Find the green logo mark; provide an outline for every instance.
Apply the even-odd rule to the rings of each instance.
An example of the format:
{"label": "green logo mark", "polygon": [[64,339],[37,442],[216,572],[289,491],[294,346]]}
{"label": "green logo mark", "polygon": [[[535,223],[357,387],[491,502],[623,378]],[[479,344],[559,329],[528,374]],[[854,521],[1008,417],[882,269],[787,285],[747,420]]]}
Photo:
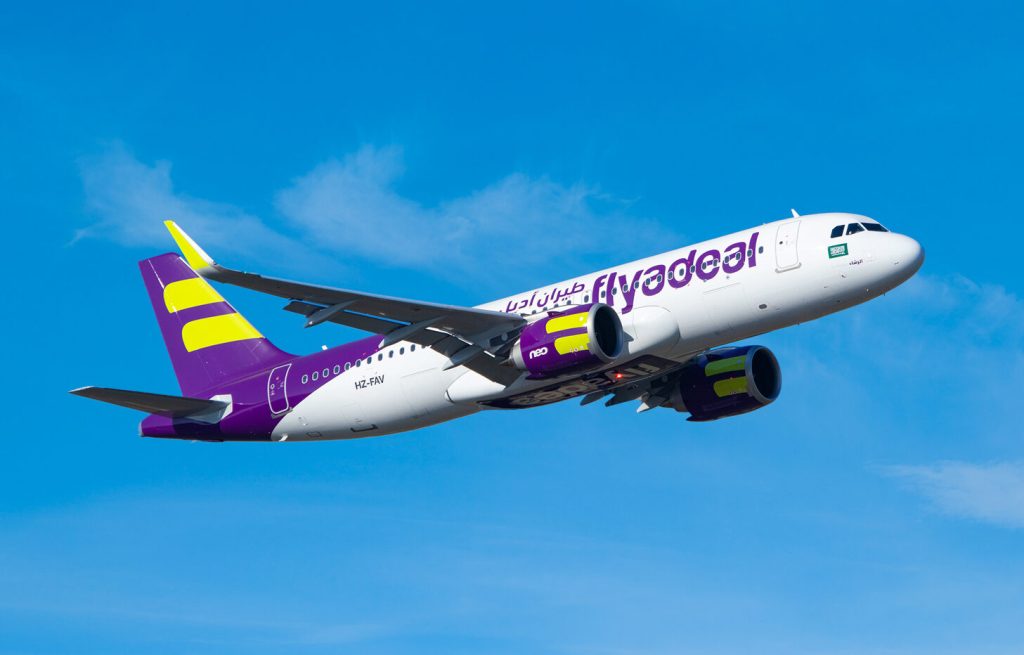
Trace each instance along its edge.
{"label": "green logo mark", "polygon": [[831,246],[829,246],[828,251],[829,258],[835,258],[848,255],[848,250],[847,245],[848,244],[844,243]]}

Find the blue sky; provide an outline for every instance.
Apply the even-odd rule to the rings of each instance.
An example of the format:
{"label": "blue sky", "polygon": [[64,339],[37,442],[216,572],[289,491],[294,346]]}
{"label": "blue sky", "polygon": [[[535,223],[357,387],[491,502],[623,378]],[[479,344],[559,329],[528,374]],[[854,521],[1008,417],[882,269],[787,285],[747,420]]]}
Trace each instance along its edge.
{"label": "blue sky", "polygon": [[[1018,401],[1024,384],[1024,302],[1017,254],[1024,144],[1024,7],[1019,3],[793,3],[444,5],[367,3],[356,6],[9,4],[0,9],[0,189],[10,277],[4,286],[11,417],[0,470],[0,654],[109,653],[560,653],[606,655],[688,653],[1019,653],[1024,645],[1024,460]],[[785,387],[779,402],[753,415],[697,426],[670,412],[568,405],[514,413],[488,413],[403,436],[315,445],[198,444],[138,439],[134,413],[68,396],[66,390],[89,383],[172,393],[177,390],[134,262],[173,247],[158,222],[175,218],[224,261],[248,269],[427,300],[470,304],[788,215],[790,209],[866,213],[924,243],[928,261],[915,280],[866,306],[758,339],[778,353]],[[308,331],[274,299],[229,288],[227,297],[280,346],[301,353],[358,336],[330,325]]]}

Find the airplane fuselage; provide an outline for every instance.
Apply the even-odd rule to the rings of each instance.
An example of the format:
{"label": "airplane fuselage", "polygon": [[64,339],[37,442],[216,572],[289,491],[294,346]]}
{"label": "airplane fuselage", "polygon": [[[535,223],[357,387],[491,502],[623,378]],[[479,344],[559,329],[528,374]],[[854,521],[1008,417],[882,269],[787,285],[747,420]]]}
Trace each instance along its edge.
{"label": "airplane fuselage", "polygon": [[[280,363],[271,371],[261,371],[217,389],[219,397],[232,403],[227,413],[200,438],[292,441],[355,438],[403,432],[461,417],[488,408],[525,408],[563,400],[657,376],[711,348],[831,314],[886,293],[912,276],[923,262],[923,251],[914,239],[876,228],[877,224],[859,215],[831,213],[788,218],[480,305],[482,309],[518,314],[532,320],[566,308],[598,302],[608,305],[619,315],[625,340],[618,358],[587,374],[540,379],[524,375],[506,387],[462,366],[444,367],[449,358],[433,349],[402,341],[381,349],[378,335]],[[175,436],[173,422],[151,416],[142,426],[144,435]],[[850,224],[860,229],[848,234]]]}

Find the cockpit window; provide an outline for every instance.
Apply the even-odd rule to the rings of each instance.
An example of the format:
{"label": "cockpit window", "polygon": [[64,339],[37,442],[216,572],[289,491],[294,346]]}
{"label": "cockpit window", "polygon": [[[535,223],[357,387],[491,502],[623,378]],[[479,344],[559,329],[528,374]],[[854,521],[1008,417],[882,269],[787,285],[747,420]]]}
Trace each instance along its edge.
{"label": "cockpit window", "polygon": [[835,238],[843,236],[844,225],[838,225],[833,228],[831,234],[831,238]]}
{"label": "cockpit window", "polygon": [[864,228],[858,223],[852,223],[847,226],[846,236],[848,236],[856,233],[864,231]]}
{"label": "cockpit window", "polygon": [[876,232],[888,232],[888,230],[879,223],[863,222],[863,226],[866,230]]}

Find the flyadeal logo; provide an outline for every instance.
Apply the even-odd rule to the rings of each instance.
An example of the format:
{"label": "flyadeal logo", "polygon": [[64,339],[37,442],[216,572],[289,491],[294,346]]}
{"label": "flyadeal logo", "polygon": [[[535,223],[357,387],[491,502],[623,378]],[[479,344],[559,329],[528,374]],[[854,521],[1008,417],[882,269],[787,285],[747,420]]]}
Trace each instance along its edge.
{"label": "flyadeal logo", "polygon": [[828,251],[828,255],[830,259],[848,255],[848,248],[846,243],[842,243],[844,244],[840,244],[829,246]]}

